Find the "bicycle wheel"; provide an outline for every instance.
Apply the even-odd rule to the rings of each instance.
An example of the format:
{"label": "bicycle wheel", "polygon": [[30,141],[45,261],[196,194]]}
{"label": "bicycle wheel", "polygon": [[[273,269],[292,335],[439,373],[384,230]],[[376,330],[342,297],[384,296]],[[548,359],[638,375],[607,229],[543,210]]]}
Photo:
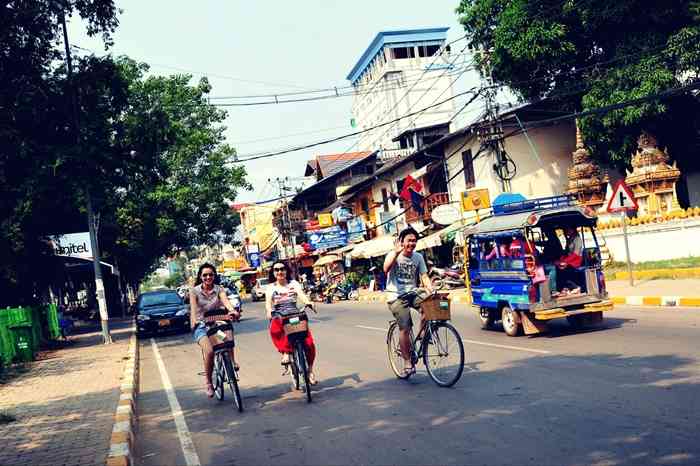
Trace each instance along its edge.
{"label": "bicycle wheel", "polygon": [[303,342],[299,341],[295,345],[295,358],[298,363],[299,373],[304,383],[304,386],[306,393],[307,402],[310,403],[312,401],[311,392],[311,386],[308,377],[308,369],[306,359],[305,351]]}
{"label": "bicycle wheel", "polygon": [[453,385],[458,381],[462,374],[464,365],[464,348],[460,335],[454,327],[447,322],[435,322],[429,324],[428,331],[422,341],[423,353],[423,360],[429,375],[434,382],[440,386],[445,387],[449,387]]}
{"label": "bicycle wheel", "polygon": [[[395,321],[390,324],[387,334],[387,350],[390,366],[397,378],[404,379],[408,379],[411,375],[405,375],[404,370],[404,360],[401,351],[399,340],[399,329],[398,325]],[[413,340],[412,330],[410,333],[411,341]]]}
{"label": "bicycle wheel", "polygon": [[221,353],[224,364],[226,373],[226,377],[232,393],[236,405],[239,412],[243,412],[243,406],[241,397],[239,389],[237,377],[231,360],[228,351]]}
{"label": "bicycle wheel", "polygon": [[297,358],[296,351],[293,350],[290,356],[290,362],[292,385],[293,390],[300,390],[299,371],[299,364]]}
{"label": "bicycle wheel", "polygon": [[212,380],[211,382],[214,388],[214,392],[217,399],[221,401],[224,400],[224,385],[225,377],[223,364],[221,362],[221,358],[219,354],[216,354],[214,358],[214,365],[212,373]]}

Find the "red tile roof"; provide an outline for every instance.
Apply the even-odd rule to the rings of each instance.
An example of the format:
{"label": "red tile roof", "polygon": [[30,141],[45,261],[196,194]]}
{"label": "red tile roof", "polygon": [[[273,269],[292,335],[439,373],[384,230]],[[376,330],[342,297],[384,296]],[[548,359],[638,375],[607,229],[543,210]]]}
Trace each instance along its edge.
{"label": "red tile roof", "polygon": [[310,160],[307,164],[307,174],[311,170],[320,170],[320,173],[316,173],[317,179],[325,178],[336,172],[342,170],[352,164],[369,156],[373,152],[367,151],[357,152],[318,155],[316,159]]}

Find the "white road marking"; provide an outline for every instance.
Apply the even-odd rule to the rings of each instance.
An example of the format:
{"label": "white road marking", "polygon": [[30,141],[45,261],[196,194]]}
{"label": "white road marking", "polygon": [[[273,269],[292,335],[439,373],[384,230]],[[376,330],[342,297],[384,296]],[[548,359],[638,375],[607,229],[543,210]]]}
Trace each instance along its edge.
{"label": "white road marking", "polygon": [[[493,343],[483,342],[472,340],[462,339],[463,342],[473,344],[493,347],[505,349],[509,349],[521,351],[531,352],[541,354],[551,354],[551,352],[546,350],[542,350],[506,345],[502,345]],[[371,330],[381,331],[385,332],[388,329],[382,328],[359,325],[355,325],[355,327]]]}
{"label": "white road marking", "polygon": [[195,448],[181,408],[170,380],[155,340],[151,338],[151,343],[164,388],[168,399],[178,434],[186,464],[189,466],[200,466],[200,461]]}
{"label": "white road marking", "polygon": [[382,331],[385,332],[389,329],[386,328],[382,328],[372,327],[368,326],[356,325],[356,327],[365,329]]}
{"label": "white road marking", "polygon": [[491,343],[475,341],[473,340],[462,339],[463,342],[468,343],[479,345],[487,346],[505,349],[511,349],[521,351],[531,352],[541,354],[551,354],[551,351],[534,349],[530,348],[512,346],[508,345],[503,345]]}

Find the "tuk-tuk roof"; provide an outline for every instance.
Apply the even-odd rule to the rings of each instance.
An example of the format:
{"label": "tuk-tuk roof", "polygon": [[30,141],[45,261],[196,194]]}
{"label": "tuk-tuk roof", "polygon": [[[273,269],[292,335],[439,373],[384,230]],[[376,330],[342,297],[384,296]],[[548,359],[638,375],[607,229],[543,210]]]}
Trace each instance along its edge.
{"label": "tuk-tuk roof", "polygon": [[[521,230],[526,227],[540,226],[541,224],[555,216],[562,216],[563,224],[570,223],[574,223],[578,225],[594,225],[597,217],[588,215],[581,206],[568,206],[568,207],[523,211],[511,214],[504,214],[487,217],[477,224],[465,229],[465,236],[469,236],[502,232],[516,230]],[[528,219],[535,214],[534,222],[530,223]]]}

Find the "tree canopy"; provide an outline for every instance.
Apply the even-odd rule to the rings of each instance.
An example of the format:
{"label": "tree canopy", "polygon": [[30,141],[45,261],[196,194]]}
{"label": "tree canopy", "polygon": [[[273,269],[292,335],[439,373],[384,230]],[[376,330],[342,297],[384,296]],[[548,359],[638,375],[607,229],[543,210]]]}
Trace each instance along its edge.
{"label": "tree canopy", "polygon": [[[647,96],[680,87],[697,78],[700,70],[700,28],[698,24],[698,2],[689,0],[650,2],[642,0],[618,0],[613,2],[596,0],[463,0],[456,9],[473,49],[481,72],[510,87],[524,100],[554,99],[564,111],[590,110]],[[580,119],[586,143],[597,157],[621,165],[627,163],[636,146],[636,140],[643,128],[652,132],[677,156],[697,152],[700,121],[698,102],[690,92],[680,92],[666,99],[655,99],[602,114],[595,114]]]}
{"label": "tree canopy", "polygon": [[[211,88],[205,78],[194,84],[189,74],[165,77],[149,75],[147,66],[124,57],[86,56],[75,59],[75,72],[70,83],[66,75],[59,22],[62,13],[77,15],[87,21],[89,33],[102,35],[107,47],[118,22],[114,2],[106,0],[61,2],[30,0],[5,2],[0,8],[0,242],[0,305],[27,302],[51,273],[48,235],[87,230],[85,194],[89,191],[99,218],[99,240],[104,260],[117,262],[125,279],[134,285],[154,267],[160,257],[197,244],[228,240],[239,220],[224,200],[234,200],[238,190],[248,188],[244,169],[228,163],[236,151],[224,142],[224,112],[206,102]],[[80,131],[76,140],[69,89],[72,84],[78,90],[77,103]]]}

